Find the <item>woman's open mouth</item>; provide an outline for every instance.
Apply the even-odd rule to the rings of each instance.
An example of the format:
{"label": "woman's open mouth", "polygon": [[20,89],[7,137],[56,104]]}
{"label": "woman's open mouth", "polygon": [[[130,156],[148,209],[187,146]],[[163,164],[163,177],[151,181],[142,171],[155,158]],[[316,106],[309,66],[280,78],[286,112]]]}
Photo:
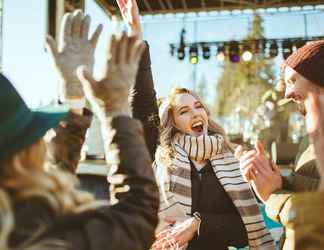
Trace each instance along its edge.
{"label": "woman's open mouth", "polygon": [[191,127],[192,131],[198,134],[199,134],[203,133],[204,129],[203,123],[202,121],[198,121],[198,122],[193,123]]}

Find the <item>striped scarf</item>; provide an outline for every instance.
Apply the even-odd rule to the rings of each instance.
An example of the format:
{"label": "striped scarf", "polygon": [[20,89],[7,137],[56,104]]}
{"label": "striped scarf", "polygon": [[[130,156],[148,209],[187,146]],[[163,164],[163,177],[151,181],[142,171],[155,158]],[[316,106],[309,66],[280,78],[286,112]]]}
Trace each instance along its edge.
{"label": "striped scarf", "polygon": [[241,217],[247,232],[250,250],[261,250],[275,249],[272,237],[265,225],[256,200],[248,184],[243,180],[238,163],[233,154],[224,148],[224,138],[220,135],[216,134],[212,135],[204,135],[197,137],[181,134],[177,134],[173,141],[173,145],[175,152],[175,156],[172,160],[172,168],[168,170],[163,165],[156,162],[156,173],[161,191],[161,202],[159,215],[166,214],[168,210],[172,210],[176,206],[181,207],[183,211],[183,216],[187,218],[192,215],[191,207],[192,203],[191,192],[191,171],[190,160],[195,161],[209,160],[216,176],[236,207]]}

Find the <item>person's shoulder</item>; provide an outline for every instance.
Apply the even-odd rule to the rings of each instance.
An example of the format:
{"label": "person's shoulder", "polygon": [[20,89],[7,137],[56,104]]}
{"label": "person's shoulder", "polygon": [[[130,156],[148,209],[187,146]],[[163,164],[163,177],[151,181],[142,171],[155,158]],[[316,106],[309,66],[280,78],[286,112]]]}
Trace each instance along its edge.
{"label": "person's shoulder", "polygon": [[306,168],[316,168],[316,158],[313,144],[310,144],[301,154],[297,162],[296,166],[295,171],[299,171]]}
{"label": "person's shoulder", "polygon": [[14,215],[15,226],[10,236],[10,240],[14,245],[18,244],[18,245],[34,236],[47,228],[49,228],[55,221],[56,217],[54,211],[46,202],[43,198],[31,198],[26,200],[12,203]]}
{"label": "person's shoulder", "polygon": [[35,197],[30,199],[14,202],[13,203],[13,204],[15,216],[17,223],[22,223],[27,221],[38,220],[36,221],[42,220],[46,221],[48,220],[52,220],[55,216],[55,212],[54,210],[49,204],[46,200],[40,197]]}

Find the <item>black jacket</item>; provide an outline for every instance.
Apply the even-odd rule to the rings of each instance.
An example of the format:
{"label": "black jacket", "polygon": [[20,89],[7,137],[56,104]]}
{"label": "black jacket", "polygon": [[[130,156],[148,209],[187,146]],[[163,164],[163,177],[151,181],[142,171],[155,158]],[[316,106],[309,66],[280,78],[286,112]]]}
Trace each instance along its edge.
{"label": "black jacket", "polygon": [[[133,117],[141,121],[144,129],[144,138],[152,160],[153,162],[159,139],[159,124],[158,109],[151,68],[149,45],[146,43],[145,49],[140,62],[135,84],[130,92],[130,105]],[[83,174],[78,176],[80,180],[80,188],[94,194],[97,199],[109,199],[109,185],[106,176],[98,175]],[[79,128],[74,130],[85,134],[86,129],[90,126],[91,120],[87,121],[85,117],[82,124],[75,124]],[[66,164],[64,165],[75,166],[76,162],[71,162],[71,164]],[[73,145],[77,144],[76,140]],[[78,138],[81,138],[78,134]]]}
{"label": "black jacket", "polygon": [[140,250],[149,249],[154,239],[154,232],[158,220],[157,216],[159,201],[157,188],[151,165],[151,158],[145,144],[142,126],[139,121],[126,117],[117,117],[113,119],[111,126],[116,132],[113,141],[119,149],[120,153],[120,166],[115,174],[122,174],[127,176],[121,185],[129,185],[129,192],[119,193],[112,186],[110,195],[118,197],[119,201],[115,206],[104,206],[99,209],[91,210],[78,214],[72,214],[58,215],[41,199],[30,199],[26,201],[14,202],[13,205],[15,213],[15,228],[13,232],[10,236],[10,245],[16,247],[39,232],[39,235],[35,237],[35,242],[44,239],[61,239],[69,245],[69,249],[80,250],[103,250],[107,249],[122,250]]}

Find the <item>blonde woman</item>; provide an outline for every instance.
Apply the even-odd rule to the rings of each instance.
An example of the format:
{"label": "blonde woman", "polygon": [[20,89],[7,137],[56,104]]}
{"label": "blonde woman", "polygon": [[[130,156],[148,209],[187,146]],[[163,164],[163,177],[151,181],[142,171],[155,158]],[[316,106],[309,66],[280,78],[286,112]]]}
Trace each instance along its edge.
{"label": "blonde woman", "polygon": [[160,219],[167,226],[157,234],[157,238],[151,249],[168,249],[187,248],[193,250],[226,250],[229,246],[242,247],[249,245],[250,249],[274,249],[273,241],[270,234],[265,226],[253,194],[241,175],[238,163],[234,157],[232,147],[225,134],[223,129],[209,117],[209,112],[197,95],[185,88],[176,88],[160,106],[161,129],[160,144],[156,154],[156,175],[161,192],[160,199],[161,204],[159,213]]}
{"label": "blonde woman", "polygon": [[[123,35],[118,38],[112,35],[107,52],[107,64],[100,81],[94,80],[87,66],[78,68],[77,74],[80,81],[63,83],[65,92],[73,95],[76,85],[82,83],[82,91],[93,107],[101,122],[107,163],[110,167],[111,197],[115,204],[110,206],[98,204],[90,194],[77,191],[74,187],[75,181],[74,177],[59,170],[46,171],[45,166],[46,147],[42,138],[48,129],[55,127],[64,116],[63,112],[32,111],[28,108],[8,79],[0,74],[0,215],[1,225],[0,250],[19,249],[72,249],[77,250],[132,249],[141,250],[148,249],[153,241],[155,227],[157,223],[158,195],[149,154],[146,148],[141,124],[130,117],[130,110],[127,100],[130,87],[134,84],[140,58],[144,48],[143,43],[134,38]],[[77,23],[73,25],[80,27],[82,16],[76,12]],[[55,56],[62,56],[63,52],[54,50]]]}

